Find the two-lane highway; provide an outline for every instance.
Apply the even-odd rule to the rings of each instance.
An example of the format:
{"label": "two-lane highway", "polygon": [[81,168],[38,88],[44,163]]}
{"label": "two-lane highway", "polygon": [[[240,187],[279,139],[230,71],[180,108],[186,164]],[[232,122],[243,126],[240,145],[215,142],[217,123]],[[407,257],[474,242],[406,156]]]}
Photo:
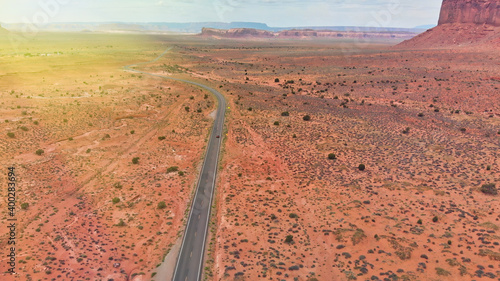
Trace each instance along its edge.
{"label": "two-lane highway", "polygon": [[[185,231],[181,248],[174,272],[173,281],[197,281],[201,280],[204,254],[208,231],[208,227],[215,186],[219,155],[223,134],[223,130],[226,106],[226,102],[222,94],[215,90],[205,85],[192,81],[154,74],[134,69],[132,67],[154,62],[158,60],[168,52],[170,48],[153,61],[144,63],[126,66],[125,69],[147,75],[179,81],[195,85],[211,92],[217,98],[218,104],[217,113],[209,140],[202,168]],[[220,138],[215,137],[220,135]]]}

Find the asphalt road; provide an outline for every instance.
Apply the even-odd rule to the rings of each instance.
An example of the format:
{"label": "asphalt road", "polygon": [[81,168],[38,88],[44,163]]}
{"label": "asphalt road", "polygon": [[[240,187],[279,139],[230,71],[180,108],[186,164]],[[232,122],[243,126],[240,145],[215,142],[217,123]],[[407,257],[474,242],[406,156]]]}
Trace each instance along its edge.
{"label": "asphalt road", "polygon": [[[166,54],[172,48],[169,48],[161,55],[153,61],[144,63],[126,66],[125,69],[147,75],[179,81],[198,86],[212,93],[217,99],[218,103],[217,114],[209,140],[202,168],[188,220],[181,248],[175,269],[173,281],[197,281],[201,280],[204,254],[208,231],[208,226],[212,202],[215,186],[219,155],[222,138],[226,106],[226,102],[223,96],[218,91],[197,82],[149,73],[133,69],[132,67],[154,62]],[[218,134],[221,138],[215,138]]]}

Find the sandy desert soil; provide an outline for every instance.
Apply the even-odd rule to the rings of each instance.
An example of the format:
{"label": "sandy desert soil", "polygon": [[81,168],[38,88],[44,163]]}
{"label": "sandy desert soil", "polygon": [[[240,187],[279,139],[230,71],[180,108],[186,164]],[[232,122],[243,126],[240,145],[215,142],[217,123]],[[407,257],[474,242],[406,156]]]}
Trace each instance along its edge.
{"label": "sandy desert soil", "polygon": [[[183,47],[179,53],[193,62],[181,64],[194,75],[218,87],[230,100],[228,129],[216,205],[219,213],[213,225],[207,280],[496,280],[500,278],[499,197],[483,194],[479,188],[484,184],[499,182],[500,104],[499,60],[495,50],[445,49],[410,51],[390,49],[388,45],[377,45],[330,42],[260,41],[221,41]],[[367,168],[363,171],[357,169],[361,163]],[[302,120],[305,115],[311,116],[309,121]],[[336,159],[327,159],[332,152]]]}
{"label": "sandy desert soil", "polygon": [[[20,203],[29,203],[28,209],[17,211],[20,219],[19,280],[72,280],[122,280],[135,274],[135,280],[147,280],[178,236],[203,151],[214,101],[196,88],[123,72],[122,65],[151,60],[169,45],[174,49],[163,60],[142,68],[151,72],[193,79],[218,89],[227,96],[230,105],[218,189],[205,275],[208,280],[495,280],[500,278],[499,197],[481,193],[482,184],[499,183],[500,105],[499,53],[490,49],[440,49],[412,51],[391,49],[390,44],[350,41],[321,41],[265,40],[245,41],[155,37],[130,44],[122,38],[113,43],[96,40],[64,48],[61,60],[33,53],[60,52],[49,45],[45,51],[22,50],[14,54],[2,53],[1,61],[9,67],[1,73],[1,122],[2,167],[16,165],[19,175]],[[177,165],[184,175],[166,170]],[[139,157],[138,165],[131,163],[133,157]],[[2,228],[2,243],[8,233]],[[167,208],[157,209],[162,200]],[[37,149],[45,150],[40,156],[35,154]],[[74,64],[83,66],[75,72]]]}
{"label": "sandy desert soil", "polygon": [[[147,36],[78,35],[40,34],[37,38],[16,49],[11,49],[7,40],[2,41],[0,80],[0,130],[1,166],[6,176],[10,166],[16,167],[17,181],[17,275],[7,275],[7,257],[2,255],[0,268],[2,280],[149,280],[155,269],[183,231],[183,222],[194,186],[212,119],[209,114],[216,108],[215,100],[200,89],[179,83],[131,73],[123,70],[124,65],[153,59],[168,47],[163,43]],[[7,247],[8,228],[2,227],[0,231],[2,254]],[[7,207],[2,207],[2,221],[7,222]],[[7,186],[6,177],[2,176],[2,186]]]}

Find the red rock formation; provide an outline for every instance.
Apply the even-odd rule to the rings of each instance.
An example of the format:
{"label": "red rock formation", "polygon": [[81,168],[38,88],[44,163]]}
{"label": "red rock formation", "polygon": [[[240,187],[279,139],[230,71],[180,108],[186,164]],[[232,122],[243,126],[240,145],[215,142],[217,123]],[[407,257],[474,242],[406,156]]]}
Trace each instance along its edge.
{"label": "red rock formation", "polygon": [[205,37],[226,38],[281,38],[298,39],[321,38],[379,38],[392,39],[397,38],[408,39],[414,36],[414,33],[408,32],[374,32],[352,31],[313,30],[309,29],[300,30],[296,29],[277,32],[271,32],[263,30],[244,28],[231,29],[227,30],[210,28],[203,28],[200,35]]}
{"label": "red rock formation", "polygon": [[486,24],[497,26],[500,26],[500,0],[444,0],[442,6],[438,25],[450,23],[463,23]]}
{"label": "red rock formation", "polygon": [[256,37],[265,38],[274,37],[274,33],[267,31],[248,28],[238,28],[226,30],[210,28],[203,28],[201,35],[203,36],[224,37],[231,38],[252,37]]}
{"label": "red rock formation", "polygon": [[459,46],[473,46],[500,49],[500,0],[443,0],[438,26],[423,33],[411,39],[398,44],[395,48],[413,48],[411,49]]}

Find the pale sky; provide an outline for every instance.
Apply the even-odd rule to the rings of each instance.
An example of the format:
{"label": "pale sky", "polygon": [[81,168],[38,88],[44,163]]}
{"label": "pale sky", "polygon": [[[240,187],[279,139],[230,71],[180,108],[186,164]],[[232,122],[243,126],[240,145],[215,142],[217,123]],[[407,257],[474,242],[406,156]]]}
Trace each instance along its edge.
{"label": "pale sky", "polygon": [[34,23],[57,22],[226,22],[242,21],[265,23],[273,27],[308,26],[373,26],[396,27],[412,27],[429,24],[437,24],[442,0],[279,0],[130,0],[0,0],[0,22],[15,23],[29,22]]}

